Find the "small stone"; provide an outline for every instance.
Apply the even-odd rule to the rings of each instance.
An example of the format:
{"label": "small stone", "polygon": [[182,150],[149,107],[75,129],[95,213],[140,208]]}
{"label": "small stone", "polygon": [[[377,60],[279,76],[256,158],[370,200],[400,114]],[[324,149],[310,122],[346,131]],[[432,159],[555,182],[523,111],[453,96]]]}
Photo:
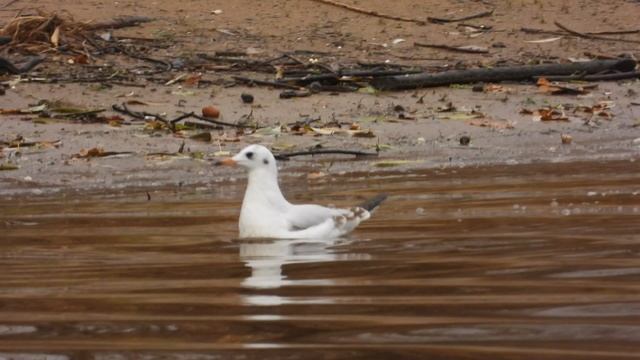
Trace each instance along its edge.
{"label": "small stone", "polygon": [[220,113],[219,109],[213,106],[207,106],[202,109],[202,114],[204,117],[213,118],[217,118],[219,117]]}
{"label": "small stone", "polygon": [[242,93],[241,96],[241,98],[244,104],[245,103],[250,104],[254,102],[254,97],[252,94],[246,93]]}
{"label": "small stone", "polygon": [[460,145],[467,146],[469,145],[471,140],[469,136],[465,135],[463,136],[461,136],[459,140]]}
{"label": "small stone", "polygon": [[568,134],[561,134],[561,138],[562,144],[568,145],[572,143],[572,136]]}

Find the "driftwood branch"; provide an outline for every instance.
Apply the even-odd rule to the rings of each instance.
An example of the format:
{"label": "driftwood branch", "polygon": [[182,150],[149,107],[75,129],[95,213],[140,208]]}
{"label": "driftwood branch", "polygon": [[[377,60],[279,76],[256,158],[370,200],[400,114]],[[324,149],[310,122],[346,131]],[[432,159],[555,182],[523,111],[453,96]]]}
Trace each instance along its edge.
{"label": "driftwood branch", "polygon": [[617,60],[598,60],[566,64],[551,64],[528,66],[520,66],[447,71],[435,74],[427,73],[383,77],[374,79],[371,84],[376,88],[383,90],[391,90],[417,88],[441,86],[453,84],[484,82],[514,81],[529,80],[537,77],[561,75],[585,74],[595,74],[607,71],[628,72],[635,71],[636,61],[631,59],[619,59]]}
{"label": "driftwood branch", "polygon": [[282,153],[274,155],[277,160],[287,160],[292,157],[298,156],[302,156],[326,154],[331,154],[354,155],[357,157],[377,157],[379,153],[365,152],[353,150],[343,150],[335,149],[337,150],[325,149],[319,149],[317,150],[304,151],[296,152]]}
{"label": "driftwood branch", "polygon": [[492,10],[484,11],[480,13],[459,18],[452,18],[448,19],[446,18],[432,17],[428,17],[427,20],[432,23],[439,24],[447,23],[458,22],[474,19],[483,17],[490,16],[492,15],[495,9],[490,9]]}
{"label": "driftwood branch", "polygon": [[411,22],[416,23],[421,25],[425,25],[426,21],[418,19],[410,18],[403,17],[380,13],[375,11],[363,9],[358,7],[331,0],[312,0],[314,1],[334,6],[343,8],[351,11],[372,16],[393,20],[407,22]]}

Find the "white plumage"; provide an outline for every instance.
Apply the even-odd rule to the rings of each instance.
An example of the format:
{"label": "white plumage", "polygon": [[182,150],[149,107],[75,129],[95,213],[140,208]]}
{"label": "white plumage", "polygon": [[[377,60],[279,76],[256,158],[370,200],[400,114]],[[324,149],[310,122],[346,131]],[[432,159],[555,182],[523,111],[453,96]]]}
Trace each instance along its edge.
{"label": "white plumage", "polygon": [[[295,205],[288,202],[279,189],[276,160],[272,153],[265,147],[260,145],[249,145],[233,157],[218,162],[219,165],[238,165],[248,169],[248,183],[242,205],[239,223],[239,237],[244,238],[255,238],[310,239],[333,238],[342,236],[352,231],[363,221],[370,217],[369,211],[362,207],[355,207],[348,209],[331,208],[317,205]],[[372,204],[370,210],[376,207],[384,199],[384,195],[380,195]]]}

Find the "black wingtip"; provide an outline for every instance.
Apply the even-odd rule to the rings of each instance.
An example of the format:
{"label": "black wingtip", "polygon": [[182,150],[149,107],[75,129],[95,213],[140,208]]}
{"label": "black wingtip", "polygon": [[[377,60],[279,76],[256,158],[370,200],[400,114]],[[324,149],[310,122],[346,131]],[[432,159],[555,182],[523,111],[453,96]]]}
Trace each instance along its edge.
{"label": "black wingtip", "polygon": [[372,211],[378,207],[388,196],[387,194],[383,193],[381,193],[363,202],[360,206],[368,211]]}

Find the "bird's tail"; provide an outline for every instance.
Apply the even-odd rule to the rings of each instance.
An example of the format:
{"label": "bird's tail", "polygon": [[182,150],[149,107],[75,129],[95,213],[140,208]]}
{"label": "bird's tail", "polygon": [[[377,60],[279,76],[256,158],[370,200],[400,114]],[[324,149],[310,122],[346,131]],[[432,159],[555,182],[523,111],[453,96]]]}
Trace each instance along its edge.
{"label": "bird's tail", "polygon": [[367,200],[360,204],[360,207],[365,209],[370,212],[377,208],[387,197],[387,194],[383,193],[375,196]]}

